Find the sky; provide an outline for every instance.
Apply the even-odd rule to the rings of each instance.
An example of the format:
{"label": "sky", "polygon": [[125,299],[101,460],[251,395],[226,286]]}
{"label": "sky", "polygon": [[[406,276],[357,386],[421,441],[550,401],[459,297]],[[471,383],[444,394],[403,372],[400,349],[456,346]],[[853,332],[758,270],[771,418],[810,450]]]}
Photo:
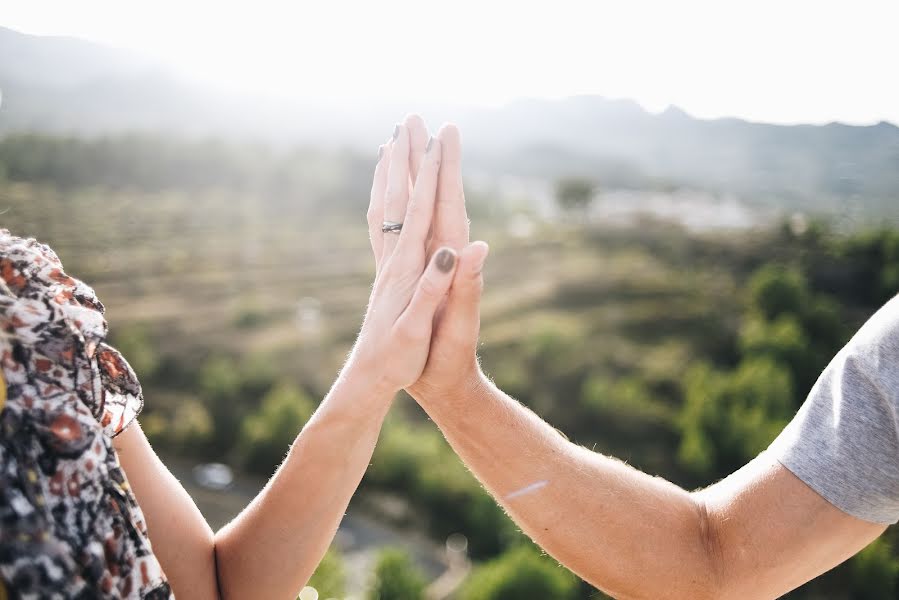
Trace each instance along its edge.
{"label": "sky", "polygon": [[896,30],[899,5],[895,0],[756,0],[752,1],[646,0],[593,1],[383,0],[372,2],[306,1],[109,0],[0,0],[0,25],[30,33],[80,37],[132,50],[163,62],[184,75],[228,89],[318,101],[441,102],[496,106],[519,97],[558,98],[586,93],[635,100],[654,112],[673,104],[698,117],[736,116],[756,121],[784,123],[840,121],[863,124],[886,120],[899,124],[899,80],[895,77],[899,40]]}

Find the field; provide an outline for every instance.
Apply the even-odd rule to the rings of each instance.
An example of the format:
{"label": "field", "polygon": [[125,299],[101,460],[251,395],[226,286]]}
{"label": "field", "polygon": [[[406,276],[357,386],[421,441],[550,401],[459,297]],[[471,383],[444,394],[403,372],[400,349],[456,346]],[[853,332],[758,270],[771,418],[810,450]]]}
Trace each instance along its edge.
{"label": "field", "polygon": [[[469,195],[473,237],[491,242],[482,319],[482,357],[485,370],[502,387],[577,442],[693,489],[717,480],[762,450],[798,407],[822,367],[865,318],[899,288],[899,232],[889,227],[839,232],[820,220],[769,221],[751,228],[690,230],[649,216],[622,226],[563,212],[548,218],[514,200],[475,189]],[[237,172],[251,151],[220,150],[219,159],[184,175],[173,159],[146,157],[129,166],[136,175],[117,182],[77,163],[95,150],[41,139],[29,143],[37,166],[8,160],[0,182],[0,225],[51,244],[71,274],[93,285],[106,305],[112,340],[128,357],[143,381],[147,404],[141,422],[157,448],[187,474],[194,463],[224,459],[240,473],[238,488],[222,495],[191,487],[211,523],[223,523],[274,467],[335,376],[358,331],[373,275],[364,217],[371,162],[349,154],[304,152],[272,159],[281,169],[259,170],[258,161]],[[412,554],[428,580],[441,573],[444,542],[450,534],[463,533],[474,568],[456,598],[509,598],[487,588],[488,574],[502,572],[539,598],[596,598],[599,594],[538,554],[449,451],[438,431],[408,397],[394,408],[351,512],[347,532],[380,531],[364,544],[339,539],[318,584],[324,597],[363,593],[379,546],[398,545]],[[852,561],[788,596],[794,598],[894,598],[899,584],[899,548],[894,531]],[[177,156],[195,156],[203,147],[172,144]],[[0,157],[10,157],[21,140],[9,139]],[[111,149],[132,147],[134,140],[111,140]],[[750,415],[757,419],[751,431],[742,425]],[[60,155],[76,166],[61,171]]]}

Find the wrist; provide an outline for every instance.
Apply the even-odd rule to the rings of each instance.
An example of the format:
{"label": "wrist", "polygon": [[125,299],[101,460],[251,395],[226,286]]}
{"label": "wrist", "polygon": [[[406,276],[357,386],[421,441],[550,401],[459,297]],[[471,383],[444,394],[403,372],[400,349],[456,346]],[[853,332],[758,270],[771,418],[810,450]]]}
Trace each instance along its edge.
{"label": "wrist", "polygon": [[377,364],[373,361],[367,361],[362,359],[354,353],[348,360],[341,371],[333,387],[345,389],[358,398],[364,399],[367,403],[384,404],[389,404],[400,388],[386,378],[382,368],[378,368]]}
{"label": "wrist", "polygon": [[459,407],[478,400],[492,384],[487,376],[483,374],[477,361],[474,361],[472,365],[454,378],[449,383],[435,385],[432,381],[421,380],[407,390],[412,397],[428,412],[445,407]]}

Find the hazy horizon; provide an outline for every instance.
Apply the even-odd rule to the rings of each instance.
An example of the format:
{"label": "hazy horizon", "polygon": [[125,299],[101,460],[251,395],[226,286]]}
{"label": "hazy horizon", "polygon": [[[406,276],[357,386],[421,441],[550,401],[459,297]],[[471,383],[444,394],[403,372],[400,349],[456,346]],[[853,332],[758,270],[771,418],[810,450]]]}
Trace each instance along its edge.
{"label": "hazy horizon", "polygon": [[434,7],[402,1],[381,5],[332,5],[301,8],[273,3],[219,5],[201,1],[184,6],[174,2],[122,6],[106,0],[88,0],[76,6],[44,0],[5,7],[1,25],[24,33],[73,37],[111,46],[145,57],[191,81],[228,92],[321,104],[331,102],[420,105],[447,104],[494,108],[522,98],[551,99],[588,95],[632,100],[656,114],[673,105],[700,119],[735,117],[751,121],[782,124],[843,122],[850,124],[899,123],[899,88],[889,78],[891,56],[899,55],[899,42],[888,34],[890,3],[868,0],[848,14],[836,8],[800,1],[785,7],[769,2],[723,7],[697,0],[673,7],[651,1],[611,7],[567,0],[550,11],[525,9],[502,2],[481,6],[465,1],[438,12]]}

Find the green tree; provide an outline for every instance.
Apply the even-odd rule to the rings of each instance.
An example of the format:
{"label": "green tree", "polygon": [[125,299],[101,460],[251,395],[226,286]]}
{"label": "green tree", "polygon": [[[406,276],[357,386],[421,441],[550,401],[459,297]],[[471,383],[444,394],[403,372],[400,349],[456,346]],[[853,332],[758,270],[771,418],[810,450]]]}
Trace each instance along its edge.
{"label": "green tree", "polygon": [[809,294],[807,281],[800,271],[793,269],[788,269],[775,265],[765,265],[755,272],[748,283],[748,290],[750,305],[764,316],[766,320],[771,320],[785,313],[799,315]]}
{"label": "green tree", "polygon": [[884,538],[880,538],[872,543],[850,560],[848,566],[851,574],[853,595],[853,599],[864,600],[880,600],[895,599],[899,593],[899,560],[893,552],[889,542]]}
{"label": "green tree", "polygon": [[561,209],[567,212],[577,212],[582,214],[586,214],[596,195],[596,185],[591,181],[583,178],[573,177],[569,177],[558,180],[556,184],[555,196],[558,204]]}
{"label": "green tree", "polygon": [[247,417],[242,424],[237,447],[241,461],[248,470],[262,474],[270,474],[283,459],[290,445],[314,411],[314,405],[305,393],[292,383],[281,383],[273,388],[263,399],[258,410]]}
{"label": "green tree", "polygon": [[757,270],[750,279],[747,290],[750,300],[750,308],[740,331],[739,347],[743,356],[768,356],[775,361],[788,367],[793,376],[798,395],[796,401],[797,406],[813,385],[821,371],[844,342],[847,336],[839,305],[830,297],[812,292],[802,271],[767,265]]}
{"label": "green tree", "polygon": [[200,370],[199,381],[202,393],[205,397],[216,400],[229,400],[238,395],[241,383],[239,367],[234,360],[224,356],[216,356],[207,361]]}
{"label": "green tree", "polygon": [[595,408],[600,414],[622,416],[643,421],[649,421],[668,422],[671,417],[671,411],[668,406],[656,400],[650,392],[644,380],[636,376],[628,376],[617,378],[612,378],[598,372],[588,377],[584,384],[582,394],[582,402],[585,407]]}
{"label": "green tree", "polygon": [[496,555],[513,539],[519,536],[514,525],[460,461],[436,429],[399,424],[389,420],[384,426],[369,469],[366,474],[364,483],[394,490],[408,497],[413,503],[424,507],[428,511],[430,533],[437,538],[444,538],[453,533],[461,532],[468,537],[471,555],[477,558]]}
{"label": "green tree", "polygon": [[579,582],[577,578],[550,558],[542,555],[532,545],[521,545],[478,567],[463,586],[459,596],[461,600],[573,600],[578,597]]}
{"label": "green tree", "polygon": [[860,232],[844,240],[836,249],[838,256],[848,261],[852,274],[851,289],[844,290],[849,296],[870,304],[883,304],[899,291],[899,232],[894,228],[883,228]]}
{"label": "green tree", "polygon": [[397,548],[387,548],[380,552],[377,559],[370,588],[367,596],[369,600],[423,600],[425,591],[426,583],[423,575],[404,550]]}
{"label": "green tree", "polygon": [[767,358],[779,365],[786,367],[794,377],[794,381],[799,380],[804,384],[810,379],[816,378],[819,370],[812,365],[813,359],[810,349],[810,344],[800,321],[796,316],[784,313],[769,322],[757,315],[751,315],[746,319],[740,331],[739,346],[743,358]]}
{"label": "green tree", "polygon": [[344,564],[341,555],[331,547],[326,553],[307,584],[317,590],[320,598],[324,599],[329,598],[337,598],[345,596],[346,578]]}
{"label": "green tree", "polygon": [[794,384],[789,371],[768,357],[744,359],[735,371],[729,372],[717,371],[707,364],[700,363],[690,368],[685,378],[685,401],[681,416],[682,438],[679,453],[680,462],[695,472],[708,476],[719,476],[732,472],[766,448],[787,423],[793,413]]}

